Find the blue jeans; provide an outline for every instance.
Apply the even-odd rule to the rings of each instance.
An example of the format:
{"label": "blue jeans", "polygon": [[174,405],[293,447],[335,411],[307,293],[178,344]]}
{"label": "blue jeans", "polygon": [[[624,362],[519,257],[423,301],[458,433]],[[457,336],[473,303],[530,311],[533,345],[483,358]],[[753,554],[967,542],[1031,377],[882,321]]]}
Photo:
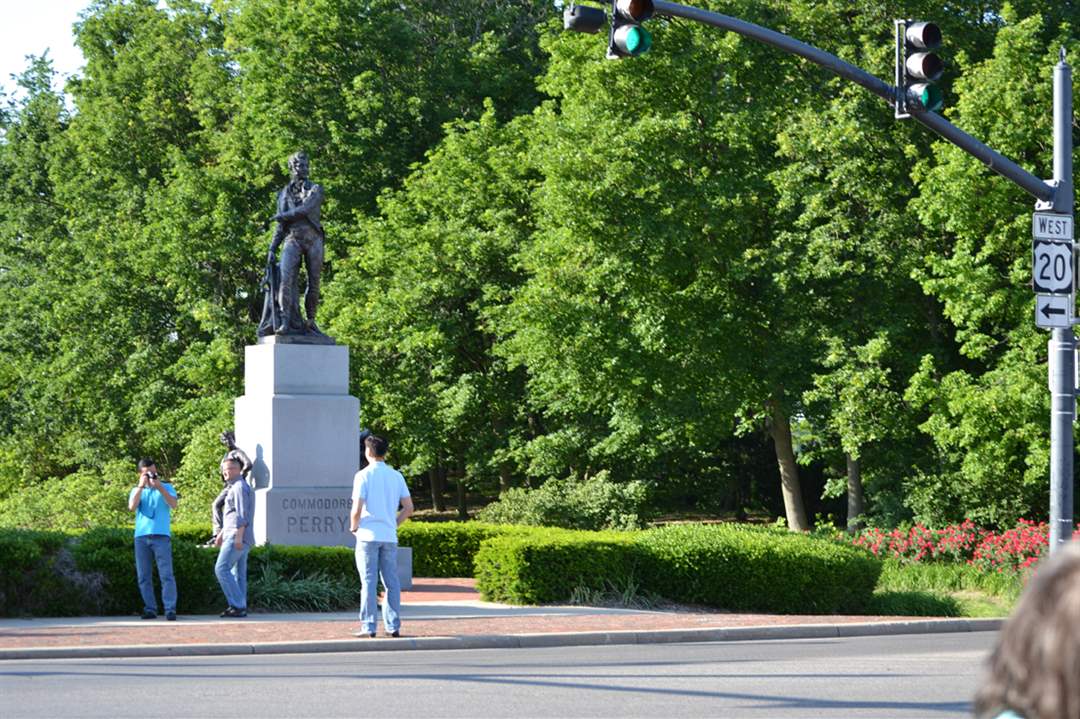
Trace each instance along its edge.
{"label": "blue jeans", "polygon": [[376,627],[377,581],[380,575],[386,592],[382,606],[384,630],[388,633],[400,631],[400,586],[397,570],[397,550],[398,546],[396,542],[375,542],[357,541],[355,554],[357,567],[363,583],[359,618],[362,632],[374,633]]}
{"label": "blue jeans", "polygon": [[162,601],[165,611],[175,613],[177,604],[177,591],[173,568],[170,535],[142,535],[134,538],[134,551],[139,590],[144,604],[144,611],[157,613],[157,604],[153,583],[153,561],[156,560],[162,592]]}
{"label": "blue jeans", "polygon": [[246,544],[239,550],[235,549],[234,544],[235,534],[228,534],[223,538],[215,568],[215,574],[230,607],[247,610],[247,558],[250,548]]}

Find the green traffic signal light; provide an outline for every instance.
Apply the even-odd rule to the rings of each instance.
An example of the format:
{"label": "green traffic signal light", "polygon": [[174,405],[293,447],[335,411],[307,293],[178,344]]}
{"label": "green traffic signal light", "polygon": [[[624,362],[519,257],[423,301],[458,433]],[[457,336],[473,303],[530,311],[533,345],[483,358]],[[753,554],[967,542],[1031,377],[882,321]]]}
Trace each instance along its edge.
{"label": "green traffic signal light", "polygon": [[644,27],[637,25],[624,25],[615,30],[613,37],[614,44],[626,55],[635,56],[645,53],[651,48],[652,42],[651,34]]}
{"label": "green traffic signal light", "polygon": [[942,41],[941,30],[937,24],[930,22],[916,22],[908,20],[896,20],[896,118],[907,118],[912,110],[938,112],[943,108],[943,95],[941,89],[935,84],[941,77],[944,67],[942,59],[932,51],[939,47]]}
{"label": "green traffic signal light", "polygon": [[936,112],[942,109],[943,105],[943,94],[941,90],[938,86],[928,83],[918,83],[908,88],[908,97],[917,100],[927,111]]}
{"label": "green traffic signal light", "polygon": [[607,57],[617,58],[638,56],[648,51],[652,44],[651,34],[639,24],[653,16],[654,10],[653,0],[612,0],[611,29]]}

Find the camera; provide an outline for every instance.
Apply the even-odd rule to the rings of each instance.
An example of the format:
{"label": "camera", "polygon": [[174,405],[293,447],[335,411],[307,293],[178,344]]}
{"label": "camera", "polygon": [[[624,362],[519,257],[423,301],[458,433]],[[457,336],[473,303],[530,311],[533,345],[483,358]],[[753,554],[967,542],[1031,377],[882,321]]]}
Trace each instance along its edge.
{"label": "camera", "polygon": [[159,474],[156,472],[150,471],[152,472],[148,472],[146,476],[148,480],[156,480],[159,478]]}

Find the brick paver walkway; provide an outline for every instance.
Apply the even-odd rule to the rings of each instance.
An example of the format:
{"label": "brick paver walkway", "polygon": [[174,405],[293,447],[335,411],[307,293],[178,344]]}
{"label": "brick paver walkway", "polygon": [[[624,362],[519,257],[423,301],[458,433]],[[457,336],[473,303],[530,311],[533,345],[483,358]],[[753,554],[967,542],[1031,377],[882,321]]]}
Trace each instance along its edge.
{"label": "brick paver walkway", "polygon": [[[554,607],[511,608],[480,603],[473,579],[415,579],[413,591],[403,592],[403,637],[432,637],[553,633],[705,629],[733,627],[863,623],[893,621],[898,617],[819,615],[777,615],[690,611],[647,611]],[[341,614],[289,616],[257,613],[246,619],[181,616],[178,621],[153,620],[141,621],[136,617],[12,620],[0,620],[0,649],[21,649],[33,647],[61,647],[254,643],[350,639],[358,624],[355,618],[346,619]],[[423,618],[410,620],[410,612]]]}

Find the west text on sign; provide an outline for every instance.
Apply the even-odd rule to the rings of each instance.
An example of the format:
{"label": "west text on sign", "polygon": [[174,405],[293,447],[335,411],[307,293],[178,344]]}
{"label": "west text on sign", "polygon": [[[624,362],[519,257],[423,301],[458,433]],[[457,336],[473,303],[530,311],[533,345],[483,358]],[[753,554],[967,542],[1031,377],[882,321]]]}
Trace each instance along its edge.
{"label": "west text on sign", "polygon": [[1073,240],[1073,216],[1050,213],[1038,213],[1033,213],[1033,238],[1040,239],[1068,241]]}

